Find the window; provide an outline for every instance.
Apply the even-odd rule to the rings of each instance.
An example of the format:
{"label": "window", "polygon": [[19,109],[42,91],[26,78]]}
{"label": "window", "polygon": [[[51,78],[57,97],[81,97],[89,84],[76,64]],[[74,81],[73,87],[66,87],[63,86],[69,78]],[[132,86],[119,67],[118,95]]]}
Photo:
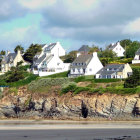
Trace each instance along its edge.
{"label": "window", "polygon": [[89,70],[90,71],[92,71],[91,67]]}
{"label": "window", "polygon": [[84,74],[85,73],[85,69],[83,69]]}
{"label": "window", "polygon": [[80,73],[80,69],[78,69],[79,74]]}
{"label": "window", "polygon": [[75,69],[73,69],[73,72],[75,72]]}

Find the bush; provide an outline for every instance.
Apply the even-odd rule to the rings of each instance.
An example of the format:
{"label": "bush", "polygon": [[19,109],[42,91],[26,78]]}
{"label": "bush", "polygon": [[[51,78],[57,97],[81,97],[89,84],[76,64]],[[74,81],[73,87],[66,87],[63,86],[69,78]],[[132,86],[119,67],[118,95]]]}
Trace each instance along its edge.
{"label": "bush", "polygon": [[16,82],[9,83],[7,84],[11,87],[18,87],[22,86],[27,85],[33,81],[37,79],[38,76],[37,76],[33,74],[29,74],[28,77],[27,77],[24,79],[20,80]]}
{"label": "bush", "polygon": [[89,91],[91,89],[88,87],[77,87],[75,91],[74,90],[74,95],[78,94],[83,91]]}
{"label": "bush", "polygon": [[90,81],[94,81],[94,76],[93,75],[91,76],[80,76],[75,78],[74,80],[77,84],[79,82]]}
{"label": "bush", "polygon": [[120,79],[95,79],[95,81],[94,79],[95,83],[104,83],[117,82],[122,80]]}
{"label": "bush", "polygon": [[137,90],[136,88],[124,88],[121,87],[117,88],[106,88],[105,91],[110,93],[117,94],[134,94],[138,91]]}
{"label": "bush", "polygon": [[77,88],[76,83],[72,82],[68,83],[68,84],[63,86],[61,91],[61,95],[62,94],[70,92],[74,92]]}
{"label": "bush", "polygon": [[50,78],[45,78],[43,79],[38,79],[32,82],[28,85],[28,89],[32,91],[34,91],[38,90],[43,87],[58,86],[62,86],[62,84],[69,83],[70,81],[70,79],[68,78],[54,78],[56,79]]}
{"label": "bush", "polygon": [[18,91],[19,90],[15,87],[13,87],[9,89],[8,94],[10,94],[14,93],[15,97],[17,95]]}
{"label": "bush", "polygon": [[128,78],[125,80],[124,85],[125,88],[134,88],[138,86],[140,86],[140,69],[136,68],[133,68],[133,75],[132,75]]}
{"label": "bush", "polygon": [[41,77],[38,79],[47,78],[61,78],[68,77],[68,75],[69,71],[64,72],[60,73],[47,76]]}

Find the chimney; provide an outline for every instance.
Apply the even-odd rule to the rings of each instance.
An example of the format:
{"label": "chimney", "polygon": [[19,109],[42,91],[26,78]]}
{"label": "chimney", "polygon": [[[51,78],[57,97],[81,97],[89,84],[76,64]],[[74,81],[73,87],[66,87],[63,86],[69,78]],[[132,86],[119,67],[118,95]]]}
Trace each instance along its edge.
{"label": "chimney", "polygon": [[17,54],[21,54],[21,52],[18,48],[17,53]]}
{"label": "chimney", "polygon": [[82,54],[78,52],[77,54],[77,58],[78,57]]}
{"label": "chimney", "polygon": [[119,45],[120,45],[120,42],[116,43]]}
{"label": "chimney", "polygon": [[11,54],[10,53],[10,51],[7,51],[7,55]]}
{"label": "chimney", "polygon": [[93,57],[97,57],[97,52],[93,52]]}

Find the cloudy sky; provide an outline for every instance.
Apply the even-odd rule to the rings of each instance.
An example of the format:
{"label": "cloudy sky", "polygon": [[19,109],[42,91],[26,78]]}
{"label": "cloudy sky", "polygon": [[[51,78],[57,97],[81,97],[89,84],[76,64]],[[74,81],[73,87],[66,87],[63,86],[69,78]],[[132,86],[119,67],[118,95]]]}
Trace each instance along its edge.
{"label": "cloudy sky", "polygon": [[140,0],[0,0],[0,50],[13,50],[17,44],[21,44],[25,49],[32,43],[39,43],[41,44],[55,42],[59,41],[63,46],[63,47],[69,51],[79,48],[83,44],[96,44],[103,47],[110,43],[115,42],[122,39],[129,38],[133,40],[140,40]]}

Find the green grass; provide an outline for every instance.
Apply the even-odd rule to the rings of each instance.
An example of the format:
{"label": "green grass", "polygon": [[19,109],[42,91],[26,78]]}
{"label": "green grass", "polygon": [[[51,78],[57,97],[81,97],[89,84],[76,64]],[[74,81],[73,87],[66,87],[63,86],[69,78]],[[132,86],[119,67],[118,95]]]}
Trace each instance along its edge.
{"label": "green grass", "polygon": [[33,81],[36,80],[36,79],[38,76],[31,74],[27,73],[29,74],[26,73],[26,77],[23,79],[15,82],[7,83],[6,84],[5,80],[1,80],[0,83],[0,85],[12,87],[17,87],[15,88],[22,86],[27,85]]}
{"label": "green grass", "polygon": [[95,83],[105,83],[118,82],[123,80],[121,79],[94,79]]}
{"label": "green grass", "polygon": [[47,76],[40,77],[37,79],[48,78],[59,78],[68,77],[68,75],[69,71],[64,72],[60,73]]}

